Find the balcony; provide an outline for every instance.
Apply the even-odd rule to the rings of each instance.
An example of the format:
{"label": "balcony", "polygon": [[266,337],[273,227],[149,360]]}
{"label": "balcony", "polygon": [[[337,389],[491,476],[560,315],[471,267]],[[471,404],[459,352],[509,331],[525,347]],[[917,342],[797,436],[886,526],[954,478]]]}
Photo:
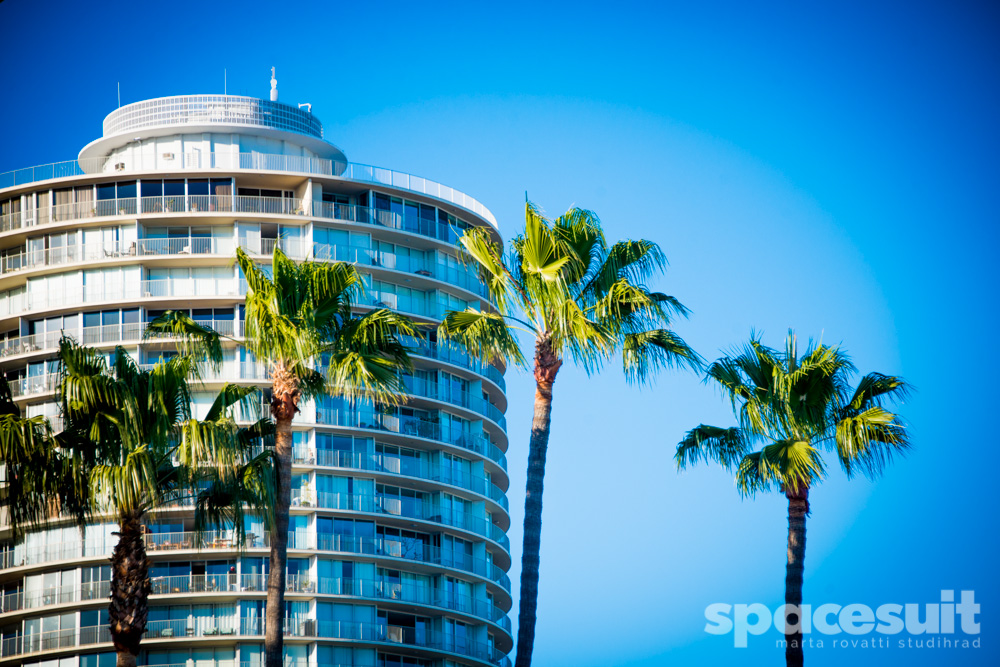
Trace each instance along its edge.
{"label": "balcony", "polygon": [[[504,571],[488,560],[443,552],[441,548],[428,545],[419,540],[301,533],[289,532],[288,549],[313,550],[400,558],[468,572],[489,580],[509,592],[511,588],[510,580]],[[75,541],[28,547],[22,544],[4,547],[0,552],[0,570],[50,563],[60,561],[111,557],[112,546],[96,547]],[[199,538],[192,531],[168,533],[147,533],[145,539],[147,552],[151,554],[196,549]],[[231,531],[220,531],[201,536],[201,551],[236,551],[236,535]],[[247,549],[269,549],[270,540],[268,535],[247,534]]]}
{"label": "balcony", "polygon": [[504,492],[485,477],[457,472],[444,465],[433,465],[425,459],[421,459],[419,465],[415,467],[408,462],[404,465],[400,459],[380,454],[370,454],[337,450],[319,450],[296,448],[292,450],[294,463],[375,472],[381,472],[444,483],[459,487],[489,498],[502,507],[505,511],[509,511],[508,501]]}
{"label": "balcony", "polygon": [[225,298],[246,295],[246,282],[235,278],[229,279],[210,278],[205,280],[190,279],[164,279],[135,281],[121,285],[108,285],[103,288],[77,287],[60,292],[49,291],[33,293],[19,293],[0,300],[0,317],[17,315],[38,310],[62,308],[87,303],[134,301],[143,298],[163,298],[184,297]]}
{"label": "balcony", "polygon": [[317,405],[316,424],[371,430],[383,431],[433,440],[468,450],[490,459],[506,471],[506,456],[485,434],[473,434],[462,430],[446,427],[433,420],[403,415],[397,412],[386,413],[362,409],[355,410],[336,408],[330,408]]}
{"label": "balcony", "polygon": [[[236,155],[219,153],[197,154],[180,154],[177,166],[170,167],[169,171],[188,170],[219,170],[225,172],[254,171],[268,171],[333,177],[337,179],[384,186],[429,196],[460,207],[488,221],[496,229],[497,221],[491,212],[476,199],[454,189],[431,180],[401,172],[367,165],[337,162],[325,159],[269,154],[241,153]],[[52,179],[88,175],[103,172],[106,161],[104,157],[54,163],[0,173],[0,190],[11,187]],[[162,172],[167,170],[143,169],[143,165],[127,165],[115,175],[147,171]],[[0,232],[8,229],[0,222]]]}
{"label": "balcony", "polygon": [[387,515],[436,523],[474,533],[492,540],[509,552],[509,539],[500,527],[489,522],[483,517],[474,516],[466,512],[443,507],[438,504],[410,498],[403,499],[379,494],[371,495],[322,492],[305,494],[300,489],[292,489],[293,505],[314,505],[319,509],[348,511]]}

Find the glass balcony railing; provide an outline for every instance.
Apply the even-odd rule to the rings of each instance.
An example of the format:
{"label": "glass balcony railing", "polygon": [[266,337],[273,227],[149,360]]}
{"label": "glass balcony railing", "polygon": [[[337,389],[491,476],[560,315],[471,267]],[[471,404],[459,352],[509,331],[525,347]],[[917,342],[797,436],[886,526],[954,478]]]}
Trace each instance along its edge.
{"label": "glass balcony railing", "polygon": [[[369,555],[411,560],[468,572],[493,582],[509,592],[511,588],[509,577],[491,561],[445,550],[429,545],[418,539],[378,537],[365,537],[297,532],[289,532],[288,548],[293,549]],[[108,558],[114,545],[93,546],[74,541],[31,546],[20,544],[13,546],[7,545],[0,550],[0,570],[84,558]],[[234,531],[215,531],[204,534],[199,538],[194,532],[186,531],[166,533],[146,533],[145,540],[147,553],[196,550],[236,551],[237,540]],[[267,549],[270,545],[269,534],[247,533],[245,546],[249,549]]]}
{"label": "glass balcony railing", "polygon": [[398,412],[383,413],[372,410],[360,409],[356,410],[324,407],[321,403],[317,408],[316,424],[385,431],[429,439],[459,447],[486,457],[493,461],[506,471],[506,456],[485,434],[473,434],[457,428],[452,428],[432,420],[404,415]]}
{"label": "glass balcony railing", "polygon": [[509,551],[509,539],[501,528],[491,523],[483,517],[475,516],[467,512],[441,506],[440,504],[413,498],[404,498],[387,496],[380,494],[370,495],[327,492],[305,493],[298,489],[293,489],[293,504],[314,506],[320,509],[341,510],[387,515],[436,523],[475,533],[493,540]]}
{"label": "glass balcony railing", "polygon": [[[298,574],[286,576],[286,590],[293,593],[348,596],[380,600],[392,600],[433,606],[475,616],[497,624],[509,633],[512,628],[506,612],[486,600],[443,590],[430,585],[417,585],[384,579],[345,578],[341,577],[312,579],[307,575]],[[266,592],[268,576],[264,574],[245,574],[240,576],[238,587],[235,575],[215,575],[222,578],[229,577],[229,588],[212,588],[211,591]],[[179,587],[186,586],[185,577],[179,577]],[[153,589],[156,593],[158,579],[153,579]],[[218,585],[226,585],[225,580]]]}
{"label": "glass balcony railing", "polygon": [[0,613],[8,613],[25,609],[31,609],[63,604],[107,598],[110,594],[110,581],[100,581],[85,584],[76,587],[66,586],[48,587],[37,590],[20,590],[4,593],[0,601]]}
{"label": "glass balcony railing", "polygon": [[8,380],[12,398],[17,398],[25,396],[42,394],[52,392],[57,388],[60,378],[59,373],[48,373],[44,374]]}
{"label": "glass balcony railing", "polygon": [[339,450],[297,448],[293,448],[293,459],[294,463],[375,472],[383,472],[439,482],[459,487],[489,498],[501,506],[505,511],[509,511],[508,501],[504,492],[485,477],[457,471],[446,465],[433,463],[425,459],[415,461],[378,453],[372,454]]}
{"label": "glass balcony railing", "polygon": [[[496,229],[497,221],[491,212],[476,199],[454,189],[431,180],[401,172],[367,165],[338,162],[324,159],[272,154],[242,153],[237,155],[220,153],[189,153],[180,155],[180,161],[169,170],[272,171],[337,177],[342,180],[382,185],[426,195],[454,204],[469,211],[486,220]],[[89,158],[81,161],[75,160],[19,169],[0,174],[0,189],[46,180],[105,172],[108,166],[106,158]],[[111,173],[119,174],[143,172],[142,162],[135,164],[123,163],[122,169]],[[95,208],[88,203],[82,203],[83,207]],[[147,171],[165,171],[161,168],[157,170],[146,168]]]}
{"label": "glass balcony railing", "polygon": [[36,209],[27,209],[0,215],[0,233],[45,226],[64,222],[113,217],[144,218],[181,214],[196,216],[222,214],[228,217],[260,215],[303,216],[313,219],[329,220],[388,228],[432,238],[454,246],[461,236],[462,231],[446,222],[421,218],[413,214],[403,214],[382,209],[310,201],[287,197],[232,196],[212,195],[178,195],[100,200],[81,203],[58,204]]}
{"label": "glass balcony railing", "polygon": [[[80,328],[76,330],[66,330],[65,334],[87,345],[95,345],[136,342],[142,339],[146,326],[141,323],[124,323]],[[59,341],[64,332],[64,330],[17,337],[0,340],[0,358],[26,354],[58,350]],[[238,336],[242,334],[241,323],[233,320],[208,320],[200,323],[212,327],[221,334],[228,336]],[[169,340],[169,336],[157,335],[156,339]]]}
{"label": "glass balcony railing", "polygon": [[408,375],[403,378],[406,393],[463,407],[486,417],[499,425],[502,430],[506,431],[506,419],[501,411],[480,394],[474,394],[470,392],[450,389],[446,384]]}
{"label": "glass balcony railing", "polygon": [[246,294],[246,282],[238,279],[220,278],[192,279],[167,279],[143,280],[101,287],[74,287],[59,292],[52,290],[8,295],[6,298],[0,297],[0,316],[11,316],[33,311],[64,307],[76,304],[121,301],[132,301],[143,298],[198,297],[236,297]]}

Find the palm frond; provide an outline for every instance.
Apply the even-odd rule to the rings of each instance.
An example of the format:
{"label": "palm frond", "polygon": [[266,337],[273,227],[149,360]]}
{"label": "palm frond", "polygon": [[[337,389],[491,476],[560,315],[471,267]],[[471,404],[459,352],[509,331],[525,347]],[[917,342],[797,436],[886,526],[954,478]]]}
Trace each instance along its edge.
{"label": "palm frond", "polygon": [[822,479],[826,473],[820,452],[805,441],[787,441],[774,442],[745,457],[738,466],[736,480],[739,491],[746,496],[752,496],[759,492],[771,491],[776,488],[795,494],[801,493]]}
{"label": "palm frond", "polygon": [[168,310],[148,324],[143,335],[143,340],[154,338],[173,338],[180,353],[204,361],[215,370],[221,368],[223,357],[220,334],[212,328],[201,325],[183,311]]}
{"label": "palm frond", "polygon": [[622,348],[624,370],[628,381],[640,384],[651,381],[657,371],[684,366],[696,372],[703,368],[704,360],[675,333],[665,328],[627,334],[623,337]]}
{"label": "palm frond", "polygon": [[846,474],[851,477],[857,469],[870,479],[877,477],[892,460],[893,456],[904,454],[911,446],[909,435],[904,425],[896,414],[880,406],[872,405],[862,410],[845,410],[835,428],[835,440],[838,457]]}
{"label": "palm frond", "polygon": [[486,285],[492,301],[502,313],[510,313],[514,309],[519,298],[524,295],[514,281],[511,273],[504,261],[502,247],[493,242],[488,231],[482,228],[474,227],[464,231],[459,241],[466,252],[459,257],[466,258],[475,265],[481,281]]}
{"label": "palm frond", "polygon": [[455,342],[474,357],[488,363],[502,362],[506,365],[513,363],[523,368],[526,368],[526,361],[520,349],[519,343],[504,317],[498,314],[469,309],[465,311],[450,311],[438,327],[438,340]]}
{"label": "palm frond", "polygon": [[702,424],[686,433],[684,439],[679,443],[674,457],[678,469],[684,469],[699,462],[715,462],[730,470],[739,464],[747,453],[754,438],[752,434],[735,427],[723,428]]}

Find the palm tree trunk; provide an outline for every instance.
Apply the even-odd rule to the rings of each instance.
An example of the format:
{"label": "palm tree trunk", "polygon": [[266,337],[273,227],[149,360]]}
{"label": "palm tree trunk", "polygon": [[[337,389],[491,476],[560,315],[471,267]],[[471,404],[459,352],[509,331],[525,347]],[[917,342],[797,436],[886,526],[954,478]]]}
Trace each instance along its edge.
{"label": "palm tree trunk", "polygon": [[148,598],[152,589],[148,573],[149,564],[143,539],[142,525],[138,515],[120,521],[118,542],[112,554],[111,563],[112,574],[109,613],[109,626],[111,638],[117,653],[117,667],[136,667],[141,638],[146,629],[148,614]]}
{"label": "palm tree trunk", "polygon": [[[808,486],[795,492],[785,490],[788,501],[788,527],[785,593],[785,605],[796,605],[801,610],[805,551],[806,543],[806,518],[809,512]],[[797,617],[795,626],[790,628],[786,614],[785,638],[786,642],[785,654],[787,667],[802,667],[804,660],[801,627],[801,617]]]}
{"label": "palm tree trunk", "polygon": [[540,539],[542,523],[542,502],[546,456],[550,430],[552,387],[562,361],[553,353],[549,337],[545,334],[536,341],[534,374],[536,381],[536,392],[528,461],[523,536],[517,645],[515,667],[530,667],[531,663],[536,623],[540,557]]}
{"label": "palm tree trunk", "polygon": [[283,667],[283,641],[288,531],[291,499],[292,427],[299,397],[298,379],[279,364],[272,373],[272,397],[271,410],[276,422],[275,446],[276,454],[277,497],[274,512],[274,530],[271,536],[269,569],[265,615],[265,667]]}

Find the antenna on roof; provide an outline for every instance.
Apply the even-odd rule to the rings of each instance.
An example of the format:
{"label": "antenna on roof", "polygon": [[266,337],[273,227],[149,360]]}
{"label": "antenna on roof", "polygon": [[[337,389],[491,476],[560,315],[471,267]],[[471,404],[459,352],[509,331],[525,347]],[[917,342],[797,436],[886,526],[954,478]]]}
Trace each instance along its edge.
{"label": "antenna on roof", "polygon": [[277,81],[275,77],[275,67],[271,67],[271,74],[272,74],[270,82],[271,87],[270,96],[270,100],[274,102],[278,101]]}
{"label": "antenna on roof", "polygon": [[118,108],[122,107],[121,106],[120,95],[120,80],[117,85],[117,90],[118,90],[117,94],[118,98]]}
{"label": "antenna on roof", "polygon": [[227,77],[227,69],[224,68],[224,94],[226,95],[228,94]]}

